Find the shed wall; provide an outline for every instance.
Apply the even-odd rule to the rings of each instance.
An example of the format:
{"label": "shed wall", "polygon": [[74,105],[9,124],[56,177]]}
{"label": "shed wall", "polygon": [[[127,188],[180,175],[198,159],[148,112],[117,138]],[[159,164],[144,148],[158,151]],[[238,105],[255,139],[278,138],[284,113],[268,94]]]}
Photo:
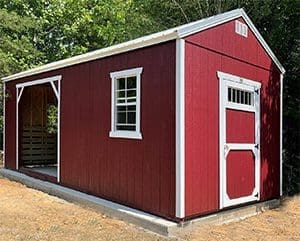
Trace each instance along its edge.
{"label": "shed wall", "polygon": [[[15,169],[15,84],[21,82],[62,74],[61,89],[61,184],[79,190],[139,209],[169,218],[174,218],[175,214],[175,41],[173,41],[130,52],[49,72],[7,83],[7,88],[13,97],[6,100],[6,167]],[[143,67],[143,72],[141,76],[141,126],[142,140],[110,138],[109,133],[111,125],[111,85],[110,72],[127,69],[136,67]]]}
{"label": "shed wall", "polygon": [[186,216],[190,216],[208,213],[219,210],[219,88],[219,81],[217,77],[217,70],[246,78],[260,81],[262,83],[261,98],[261,200],[279,197],[280,183],[280,149],[279,145],[280,137],[280,82],[280,73],[253,34],[249,29],[248,38],[235,34],[235,21],[232,21],[193,35],[186,38],[185,85],[185,121],[186,125],[185,144],[185,160],[186,164],[185,175],[185,182],[186,194],[185,198],[186,208]]}

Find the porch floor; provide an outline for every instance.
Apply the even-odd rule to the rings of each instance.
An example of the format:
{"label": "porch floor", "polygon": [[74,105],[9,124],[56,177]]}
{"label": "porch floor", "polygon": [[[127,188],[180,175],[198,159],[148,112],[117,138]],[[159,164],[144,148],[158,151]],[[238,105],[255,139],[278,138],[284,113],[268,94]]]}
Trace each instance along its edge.
{"label": "porch floor", "polygon": [[36,172],[50,176],[57,177],[57,166],[53,165],[49,166],[27,166],[25,167],[31,170],[31,171]]}

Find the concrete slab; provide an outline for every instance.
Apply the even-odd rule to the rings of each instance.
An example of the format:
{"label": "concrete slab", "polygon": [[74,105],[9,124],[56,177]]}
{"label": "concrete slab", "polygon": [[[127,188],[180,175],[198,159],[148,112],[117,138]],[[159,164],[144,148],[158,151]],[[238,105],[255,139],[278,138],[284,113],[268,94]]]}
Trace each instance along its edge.
{"label": "concrete slab", "polygon": [[16,171],[0,168],[0,175],[14,181],[19,182],[27,186],[59,197],[69,201],[78,203],[84,206],[91,207],[100,212],[112,217],[118,218],[157,233],[167,236],[176,236],[178,232],[191,231],[196,227],[206,224],[219,224],[242,220],[250,216],[252,216],[262,212],[268,209],[278,207],[280,203],[278,199],[259,203],[224,211],[187,221],[182,224],[175,223],[154,215],[147,213],[122,205],[103,199],[55,184],[36,179]]}

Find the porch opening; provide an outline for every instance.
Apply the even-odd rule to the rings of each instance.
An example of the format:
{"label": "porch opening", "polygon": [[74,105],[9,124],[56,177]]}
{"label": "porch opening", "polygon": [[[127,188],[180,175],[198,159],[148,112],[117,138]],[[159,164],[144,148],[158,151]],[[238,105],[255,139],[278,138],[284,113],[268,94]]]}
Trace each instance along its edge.
{"label": "porch opening", "polygon": [[57,178],[57,169],[58,163],[57,156],[58,115],[58,101],[56,96],[50,83],[30,86],[25,87],[22,91],[18,105],[19,113],[18,117],[19,119],[18,124],[19,162],[19,170],[27,172],[33,172],[40,175],[44,175]]}

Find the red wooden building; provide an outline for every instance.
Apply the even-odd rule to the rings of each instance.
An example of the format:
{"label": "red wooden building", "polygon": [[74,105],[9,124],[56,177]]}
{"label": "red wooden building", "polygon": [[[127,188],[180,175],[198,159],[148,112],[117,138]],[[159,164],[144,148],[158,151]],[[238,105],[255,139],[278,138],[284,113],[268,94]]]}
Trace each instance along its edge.
{"label": "red wooden building", "polygon": [[[177,221],[218,211],[228,207],[280,197],[282,188],[281,143],[282,82],[284,69],[244,11],[239,9],[110,47],[45,65],[40,67],[3,78],[6,96],[5,103],[5,167],[66,186],[169,219]],[[54,115],[57,119],[57,129],[51,130],[50,122]]]}

